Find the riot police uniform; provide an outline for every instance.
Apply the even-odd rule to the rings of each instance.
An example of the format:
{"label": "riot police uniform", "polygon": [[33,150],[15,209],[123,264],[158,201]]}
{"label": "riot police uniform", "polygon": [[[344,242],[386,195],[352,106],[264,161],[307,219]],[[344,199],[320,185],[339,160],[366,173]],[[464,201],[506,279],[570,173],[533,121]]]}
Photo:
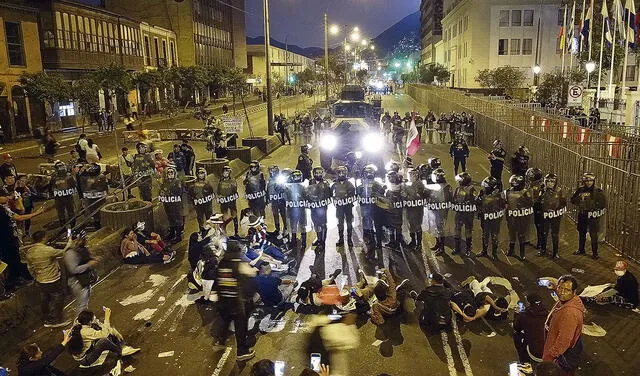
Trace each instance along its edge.
{"label": "riot police uniform", "polygon": [[429,199],[426,208],[430,212],[436,232],[435,234],[436,240],[435,244],[431,249],[437,255],[444,253],[445,239],[445,228],[453,194],[451,186],[447,183],[444,170],[439,168],[433,171],[431,178],[434,183],[426,186],[429,193]]}
{"label": "riot police uniform", "polygon": [[252,212],[257,216],[265,217],[266,195],[266,182],[263,174],[260,170],[260,163],[254,160],[250,163],[249,168],[244,180],[245,190],[245,197],[248,201],[248,205]]}
{"label": "riot police uniform", "polygon": [[238,229],[237,208],[236,203],[239,196],[236,183],[232,175],[232,168],[225,166],[222,172],[222,176],[218,183],[216,194],[217,200],[220,205],[220,211],[224,217],[224,222],[223,227],[226,233],[226,227],[230,221],[233,221],[234,229],[234,235],[238,237]]}
{"label": "riot police uniform", "polygon": [[138,184],[141,199],[144,201],[152,201],[152,176],[155,175],[155,163],[151,155],[147,153],[147,145],[143,143],[139,143],[136,145],[137,153],[133,157],[132,170],[134,179],[139,179]]}
{"label": "riot police uniform", "polygon": [[464,173],[466,170],[466,160],[469,156],[469,149],[467,143],[464,141],[462,133],[456,132],[455,141],[451,144],[450,149],[450,154],[453,159],[454,157],[454,171],[457,176],[460,166]]}
{"label": "riot police uniform", "polygon": [[526,187],[531,193],[533,201],[533,217],[537,238],[536,249],[540,250],[542,247],[542,236],[544,231],[543,214],[540,198],[543,187],[543,172],[538,168],[528,168],[526,175]]}
{"label": "riot police uniform", "polygon": [[420,174],[420,180],[426,181],[426,184],[435,184],[432,180],[432,172],[441,167],[441,160],[438,158],[430,158],[427,160],[427,164],[421,165],[419,166]]}
{"label": "riot police uniform", "polygon": [[402,194],[404,205],[404,213],[408,224],[411,241],[407,248],[422,250],[422,225],[424,214],[424,208],[427,197],[427,191],[424,184],[419,177],[419,169],[411,168],[408,173],[410,179],[402,187]]}
{"label": "riot police uniform", "polygon": [[382,244],[384,210],[377,205],[378,198],[384,196],[385,186],[375,179],[376,169],[375,165],[367,165],[364,169],[362,178],[356,188],[356,192],[361,212],[363,235],[364,242],[371,247],[381,248]]}
{"label": "riot police uniform", "polygon": [[525,249],[526,237],[528,233],[533,214],[533,199],[530,191],[525,188],[525,180],[523,176],[517,175],[512,175],[509,180],[511,188],[504,191],[504,196],[506,203],[507,226],[509,231],[509,250],[507,256],[513,256],[515,247],[516,240],[519,242],[520,256],[521,261],[525,259]]}
{"label": "riot police uniform", "polygon": [[92,217],[94,226],[96,229],[100,228],[100,208],[105,202],[108,192],[108,183],[106,177],[101,172],[100,166],[94,163],[85,166],[81,174],[81,180],[83,196],[83,202],[84,208],[87,214],[95,212]]}
{"label": "riot police uniform", "polygon": [[452,254],[457,254],[462,253],[461,248],[461,241],[462,229],[464,226],[466,238],[466,250],[465,255],[469,257],[472,247],[473,222],[477,210],[475,189],[472,184],[472,179],[469,173],[464,172],[457,175],[455,179],[459,185],[454,192],[452,202],[452,208],[455,213],[455,248]]}
{"label": "riot police uniform", "polygon": [[311,176],[313,161],[309,156],[309,145],[302,145],[300,148],[301,152],[298,158],[296,169],[302,172],[303,176],[303,180],[311,180]]}
{"label": "riot police uniform", "polygon": [[284,191],[286,180],[282,181],[285,175],[281,175],[279,167],[275,165],[269,166],[269,173],[270,177],[267,186],[267,203],[270,204],[275,226],[275,231],[281,236],[280,230],[281,230],[280,222],[282,222],[283,233],[287,231],[286,204],[284,198]]}
{"label": "riot police uniform", "polygon": [[426,134],[427,132],[428,142],[429,144],[433,144],[433,134],[435,130],[435,123],[436,119],[434,113],[430,110],[427,114],[425,120]]}
{"label": "riot police uniform", "polygon": [[183,206],[182,199],[184,191],[184,187],[182,181],[178,178],[176,169],[170,165],[166,170],[165,177],[162,182],[158,196],[159,202],[162,203],[168,220],[169,228],[166,239],[178,242],[182,240],[182,234],[184,226],[183,217]]}
{"label": "riot police uniform", "polygon": [[336,214],[338,225],[339,239],[335,246],[344,246],[344,227],[346,221],[347,233],[347,242],[348,246],[353,246],[352,236],[353,208],[353,204],[356,200],[355,186],[347,179],[347,169],[343,166],[339,166],[336,170],[337,177],[332,186],[333,201],[336,208]]}
{"label": "riot police uniform", "polygon": [[[60,161],[56,161],[54,165],[55,173],[50,183],[50,196],[54,199],[59,221],[59,225],[62,226],[73,219],[75,215],[74,195],[77,194],[77,185],[75,179],[68,173],[66,165]],[[70,223],[70,227],[75,227],[75,219]]]}
{"label": "riot police uniform", "polygon": [[313,170],[313,179],[310,180],[306,192],[307,201],[311,212],[311,217],[316,232],[317,238],[313,245],[319,247],[322,251],[325,247],[327,232],[327,209],[332,200],[332,192],[330,183],[324,178],[325,170],[321,167],[315,167]]}
{"label": "riot police uniform", "polygon": [[294,170],[291,174],[290,180],[286,187],[284,195],[286,204],[287,212],[291,234],[291,241],[294,248],[297,246],[297,233],[301,234],[302,251],[306,249],[306,211],[307,203],[305,191],[303,184],[303,178],[302,173],[298,170]]}
{"label": "riot police uniform", "polygon": [[543,232],[541,242],[541,248],[538,254],[543,257],[547,251],[547,241],[549,234],[551,234],[552,244],[552,257],[555,259],[559,258],[558,254],[559,236],[559,232],[562,218],[567,211],[567,199],[563,189],[557,185],[557,176],[554,174],[547,174],[544,178],[544,185],[541,193],[538,199],[541,208],[543,219]]}
{"label": "riot police uniform", "polygon": [[529,150],[525,146],[521,145],[514,154],[511,161],[511,169],[512,174],[516,175],[525,176],[526,172],[529,167]]}
{"label": "riot police uniform", "polygon": [[386,214],[387,221],[386,222],[389,233],[389,242],[385,246],[389,248],[396,249],[404,244],[402,233],[403,215],[403,206],[402,187],[403,179],[402,175],[394,171],[387,172],[388,188],[385,194],[385,198],[388,203],[387,216]]}
{"label": "riot police uniform", "polygon": [[215,196],[213,187],[207,180],[207,171],[202,167],[198,167],[196,174],[196,180],[189,188],[190,197],[194,205],[197,220],[200,228],[202,228],[207,220],[213,215],[213,206],[212,206]]}
{"label": "riot police uniform", "polygon": [[490,176],[494,177],[498,181],[500,191],[502,188],[502,173],[504,166],[504,161],[506,157],[506,152],[503,148],[500,140],[495,140],[493,143],[493,148],[490,153],[488,157],[490,164]]}
{"label": "riot police uniform", "polygon": [[505,214],[505,209],[506,203],[501,193],[497,179],[491,176],[484,179],[481,184],[482,188],[477,200],[478,204],[478,217],[480,220],[482,231],[482,251],[478,256],[489,256],[488,251],[490,241],[491,243],[491,258],[496,260],[498,248],[500,227]]}
{"label": "riot police uniform", "polygon": [[574,254],[580,255],[585,254],[586,233],[589,233],[591,240],[592,257],[597,260],[598,256],[598,234],[600,227],[602,218],[605,214],[607,205],[606,198],[602,189],[595,187],[595,175],[591,173],[584,173],[582,179],[582,186],[575,191],[571,198],[571,203],[577,207],[577,229],[579,233],[579,248]]}
{"label": "riot police uniform", "polygon": [[421,115],[417,112],[415,112],[414,120],[416,128],[418,132],[419,141],[421,142],[422,140],[422,132],[424,124],[424,120]]}

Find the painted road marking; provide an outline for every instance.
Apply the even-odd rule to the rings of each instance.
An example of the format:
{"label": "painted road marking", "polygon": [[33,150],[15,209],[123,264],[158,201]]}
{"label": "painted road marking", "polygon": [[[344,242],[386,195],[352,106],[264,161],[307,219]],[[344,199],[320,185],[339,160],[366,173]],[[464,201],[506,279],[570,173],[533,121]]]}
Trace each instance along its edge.
{"label": "painted road marking", "polygon": [[226,347],[224,352],[218,362],[217,365],[212,374],[212,376],[219,376],[221,373],[227,360],[231,353],[232,349],[231,347]]}
{"label": "painted road marking", "polygon": [[470,363],[463,345],[462,342],[461,336],[459,333],[455,316],[454,315],[452,322],[452,327],[457,347],[465,372],[466,376],[473,376],[473,372],[472,372]]}

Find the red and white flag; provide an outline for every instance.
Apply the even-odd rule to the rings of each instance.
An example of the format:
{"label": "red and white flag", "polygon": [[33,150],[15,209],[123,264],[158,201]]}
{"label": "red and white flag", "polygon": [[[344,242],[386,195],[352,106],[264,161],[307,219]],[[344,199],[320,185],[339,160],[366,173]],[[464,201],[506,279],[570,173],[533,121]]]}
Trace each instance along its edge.
{"label": "red and white flag", "polygon": [[576,141],[580,143],[589,143],[590,129],[579,127],[579,129],[576,135]]}
{"label": "red and white flag", "polygon": [[571,127],[567,121],[563,122],[562,133],[562,137],[565,139],[569,138],[571,131]]}
{"label": "red and white flag", "polygon": [[622,154],[622,141],[621,137],[611,136],[612,135],[607,135],[607,139],[609,156],[613,157],[614,158],[621,158]]}
{"label": "red and white flag", "polygon": [[414,118],[412,117],[409,130],[408,131],[406,147],[406,152],[407,156],[412,156],[416,154],[420,147],[419,135],[416,127]]}

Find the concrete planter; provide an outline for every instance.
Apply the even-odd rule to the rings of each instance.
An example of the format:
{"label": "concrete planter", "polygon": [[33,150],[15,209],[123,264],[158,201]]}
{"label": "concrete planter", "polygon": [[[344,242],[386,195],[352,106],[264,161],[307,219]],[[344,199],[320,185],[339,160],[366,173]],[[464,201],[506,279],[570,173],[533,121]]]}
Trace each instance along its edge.
{"label": "concrete planter", "polygon": [[239,147],[232,147],[228,148],[228,156],[230,160],[237,159],[239,159],[247,164],[251,162],[252,158],[252,148],[246,146],[243,146]]}
{"label": "concrete planter", "polygon": [[229,159],[221,158],[223,159],[214,158],[216,159],[208,159],[200,160],[196,161],[195,166],[196,164],[196,169],[202,167],[206,170],[208,175],[214,175],[218,178],[221,176],[223,168],[229,165]]}
{"label": "concrete planter", "polygon": [[148,229],[154,229],[153,203],[137,200],[131,200],[133,201],[109,203],[100,209],[101,225],[115,230],[132,226],[138,222],[145,222]]}

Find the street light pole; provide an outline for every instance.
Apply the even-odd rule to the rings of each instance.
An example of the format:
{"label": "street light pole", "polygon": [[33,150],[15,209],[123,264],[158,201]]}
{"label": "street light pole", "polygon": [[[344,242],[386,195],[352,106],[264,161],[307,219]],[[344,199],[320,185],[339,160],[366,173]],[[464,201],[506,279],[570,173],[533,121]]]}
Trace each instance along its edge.
{"label": "street light pole", "polygon": [[325,58],[324,80],[325,90],[325,100],[328,101],[329,99],[329,88],[328,84],[329,78],[329,72],[328,41],[328,24],[327,15],[325,12],[324,17],[324,22],[325,42],[324,46]]}
{"label": "street light pole", "polygon": [[271,74],[270,51],[270,37],[268,0],[263,0],[264,14],[265,56],[266,64],[266,88],[267,100],[268,134],[273,135],[274,133],[273,108],[271,86]]}
{"label": "street light pole", "polygon": [[347,42],[346,29],[346,25],[345,27],[345,31],[344,50],[344,69],[345,67],[344,76],[344,86],[346,86],[348,81],[347,78],[348,73],[347,62]]}

